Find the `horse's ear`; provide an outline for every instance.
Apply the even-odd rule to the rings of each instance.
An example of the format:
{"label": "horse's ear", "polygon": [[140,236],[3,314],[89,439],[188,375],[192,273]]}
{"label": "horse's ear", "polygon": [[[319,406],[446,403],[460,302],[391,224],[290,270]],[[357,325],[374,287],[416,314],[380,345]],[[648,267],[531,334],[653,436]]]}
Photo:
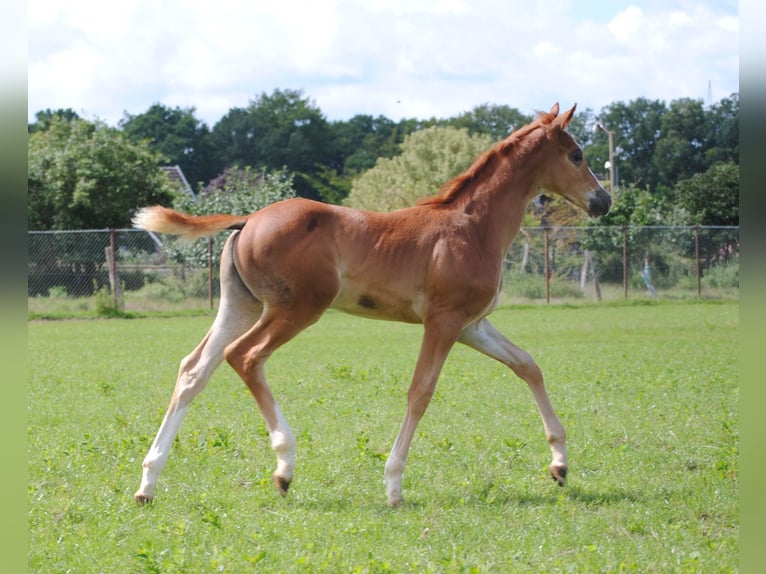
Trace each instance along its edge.
{"label": "horse's ear", "polygon": [[556,123],[560,125],[562,129],[567,127],[571,120],[574,114],[577,104],[575,103],[570,110],[566,111],[560,116],[556,119]]}
{"label": "horse's ear", "polygon": [[537,116],[543,124],[550,124],[557,118],[559,111],[559,105],[557,101],[548,113],[537,111],[536,114]]}

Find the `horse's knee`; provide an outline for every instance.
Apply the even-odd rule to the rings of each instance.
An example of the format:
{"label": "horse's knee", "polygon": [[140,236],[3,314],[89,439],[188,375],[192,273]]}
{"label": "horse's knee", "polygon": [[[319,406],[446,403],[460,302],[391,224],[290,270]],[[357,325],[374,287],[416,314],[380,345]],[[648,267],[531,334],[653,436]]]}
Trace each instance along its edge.
{"label": "horse's knee", "polygon": [[194,366],[190,363],[185,363],[182,361],[174,393],[174,401],[179,408],[188,406],[203,389],[210,376]]}

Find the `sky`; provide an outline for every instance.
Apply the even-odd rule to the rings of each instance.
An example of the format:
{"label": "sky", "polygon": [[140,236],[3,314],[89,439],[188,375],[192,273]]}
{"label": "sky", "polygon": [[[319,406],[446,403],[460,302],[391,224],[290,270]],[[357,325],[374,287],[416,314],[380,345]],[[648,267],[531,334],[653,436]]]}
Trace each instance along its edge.
{"label": "sky", "polygon": [[485,103],[507,105],[528,114],[559,102],[565,110],[575,103],[596,112],[605,106],[642,97],[666,101],[689,97],[712,103],[739,91],[739,17],[737,0],[216,0],[135,0],[119,4],[97,0],[29,0],[27,4],[27,97],[29,122],[39,110],[70,108],[82,116],[116,125],[122,117],[145,113],[153,103],[195,110],[195,116],[211,127],[233,107],[245,108],[256,97],[278,90],[301,90],[330,121],[345,120],[359,114],[382,115],[395,121],[405,118],[449,118]]}

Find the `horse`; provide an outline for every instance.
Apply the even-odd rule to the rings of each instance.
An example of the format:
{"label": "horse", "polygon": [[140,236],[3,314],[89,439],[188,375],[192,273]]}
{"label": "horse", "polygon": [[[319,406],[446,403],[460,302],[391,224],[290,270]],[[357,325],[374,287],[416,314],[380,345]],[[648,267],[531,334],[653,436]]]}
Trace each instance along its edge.
{"label": "horse", "polygon": [[272,353],[319,319],[329,307],[362,317],[423,324],[423,337],[407,397],[406,414],[383,469],[388,506],[402,505],[402,478],[413,435],[433,395],[442,366],[454,345],[459,342],[504,364],[529,386],[539,409],[552,458],[548,469],[552,478],[563,487],[568,469],[565,431],[546,392],[542,372],[530,354],[510,342],[486,318],[497,306],[503,283],[503,259],[518,232],[529,201],[542,192],[559,195],[594,217],[608,213],[612,200],[587,165],[580,147],[566,130],[577,105],[560,115],[558,102],[547,113],[538,111],[535,119],[488,149],[465,171],[445,184],[437,195],[422,199],[413,206],[390,212],[366,211],[299,198],[279,201],[245,216],[224,214],[193,216],[157,205],[138,209],[133,218],[134,227],[191,240],[232,229],[223,247],[220,264],[220,302],[213,324],[198,346],[181,361],[170,404],[143,463],[142,481],[133,498],[142,505],[153,501],[156,483],[187,409],[224,359],[245,382],[263,415],[277,463],[271,479],[282,496],[286,495],[295,473],[296,440],[267,383],[263,367]]}

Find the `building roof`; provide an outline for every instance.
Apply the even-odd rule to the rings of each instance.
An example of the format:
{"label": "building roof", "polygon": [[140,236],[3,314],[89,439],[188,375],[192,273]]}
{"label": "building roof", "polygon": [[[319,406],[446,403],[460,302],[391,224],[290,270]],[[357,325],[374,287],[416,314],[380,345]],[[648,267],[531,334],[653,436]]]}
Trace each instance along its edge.
{"label": "building roof", "polygon": [[173,166],[162,166],[161,168],[166,174],[171,183],[183,192],[188,193],[193,198],[196,196],[192,188],[188,182],[181,169],[177,164]]}

